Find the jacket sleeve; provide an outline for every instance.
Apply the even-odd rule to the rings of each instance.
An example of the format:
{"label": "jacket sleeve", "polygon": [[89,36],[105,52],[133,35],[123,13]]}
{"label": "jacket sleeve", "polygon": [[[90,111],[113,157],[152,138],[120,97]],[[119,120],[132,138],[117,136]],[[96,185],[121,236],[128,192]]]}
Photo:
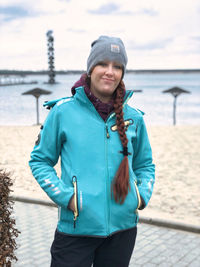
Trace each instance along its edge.
{"label": "jacket sleeve", "polygon": [[60,120],[59,111],[56,105],[50,112],[39,135],[39,137],[33,150],[31,153],[31,158],[29,162],[29,165],[32,171],[33,175],[41,187],[47,194],[58,206],[67,207],[69,201],[73,194],[73,187],[67,187],[62,180],[58,177],[54,168],[58,160],[61,150],[62,144],[65,140],[63,135],[60,129]]}
{"label": "jacket sleeve", "polygon": [[139,119],[139,121],[137,129],[137,135],[136,140],[135,151],[133,159],[133,170],[137,178],[137,182],[138,188],[142,201],[142,208],[146,207],[151,197],[153,191],[153,187],[155,180],[155,166],[152,161],[152,152],[145,124],[142,115]]}

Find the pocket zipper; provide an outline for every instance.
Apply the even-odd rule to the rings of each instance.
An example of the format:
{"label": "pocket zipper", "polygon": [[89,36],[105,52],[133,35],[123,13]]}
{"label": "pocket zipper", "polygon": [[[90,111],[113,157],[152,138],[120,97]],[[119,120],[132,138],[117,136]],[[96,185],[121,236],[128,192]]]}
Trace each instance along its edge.
{"label": "pocket zipper", "polygon": [[134,181],[136,191],[138,202],[137,211],[138,209],[141,205],[141,199],[139,191],[137,185],[136,181]]}
{"label": "pocket zipper", "polygon": [[78,215],[79,217],[78,206],[78,198],[77,183],[77,177],[75,176],[72,177],[72,181],[74,188],[74,201],[75,211],[73,212],[74,214],[74,219],[73,217],[74,223],[74,229],[76,226],[76,222]]}

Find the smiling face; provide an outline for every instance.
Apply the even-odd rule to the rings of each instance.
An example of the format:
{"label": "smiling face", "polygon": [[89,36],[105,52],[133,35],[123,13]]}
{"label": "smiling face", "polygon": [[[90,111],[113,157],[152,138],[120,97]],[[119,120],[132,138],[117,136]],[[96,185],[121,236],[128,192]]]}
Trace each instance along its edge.
{"label": "smiling face", "polygon": [[116,62],[110,61],[102,61],[104,62],[99,62],[94,68],[91,73],[91,82],[90,89],[92,93],[104,103],[109,102],[110,98],[111,99],[114,92],[121,80],[122,79],[123,69],[122,65]]}

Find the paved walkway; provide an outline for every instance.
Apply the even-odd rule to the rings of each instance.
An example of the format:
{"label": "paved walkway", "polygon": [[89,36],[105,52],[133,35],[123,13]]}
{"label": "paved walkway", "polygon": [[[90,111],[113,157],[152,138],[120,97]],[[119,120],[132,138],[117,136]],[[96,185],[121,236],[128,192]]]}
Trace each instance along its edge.
{"label": "paved walkway", "polygon": [[[138,224],[138,234],[135,249],[130,262],[130,267],[152,267],[156,266],[165,267],[182,267],[186,266],[193,267],[200,267],[200,235],[198,234],[191,233],[144,224]],[[57,208],[40,205],[15,202],[14,211],[17,227],[21,232],[20,236],[17,238],[18,248],[16,254],[18,258],[18,262],[12,265],[15,267],[50,267],[50,254],[49,252],[57,221]]]}

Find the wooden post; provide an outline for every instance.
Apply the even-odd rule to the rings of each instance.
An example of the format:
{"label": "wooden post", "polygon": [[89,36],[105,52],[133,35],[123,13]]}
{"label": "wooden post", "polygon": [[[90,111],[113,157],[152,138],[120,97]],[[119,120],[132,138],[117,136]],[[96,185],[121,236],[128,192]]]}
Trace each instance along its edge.
{"label": "wooden post", "polygon": [[37,120],[37,125],[39,125],[39,97],[36,97],[36,113],[37,119],[36,122]]}
{"label": "wooden post", "polygon": [[173,125],[176,125],[176,105],[177,95],[175,95],[174,98],[173,111]]}

